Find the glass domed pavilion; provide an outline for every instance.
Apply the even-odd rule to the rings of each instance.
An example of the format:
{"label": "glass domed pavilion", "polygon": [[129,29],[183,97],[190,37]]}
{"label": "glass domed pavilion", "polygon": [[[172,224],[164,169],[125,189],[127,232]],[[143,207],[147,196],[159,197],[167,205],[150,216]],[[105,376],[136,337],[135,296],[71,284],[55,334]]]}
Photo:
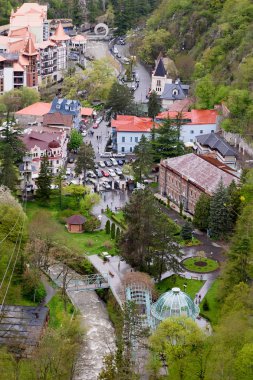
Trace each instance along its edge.
{"label": "glass domed pavilion", "polygon": [[159,299],[151,306],[151,314],[154,319],[155,325],[159,324],[163,320],[170,317],[177,317],[182,316],[189,317],[195,320],[199,313],[199,308],[186,293],[182,292],[180,288],[175,288],[161,295]]}

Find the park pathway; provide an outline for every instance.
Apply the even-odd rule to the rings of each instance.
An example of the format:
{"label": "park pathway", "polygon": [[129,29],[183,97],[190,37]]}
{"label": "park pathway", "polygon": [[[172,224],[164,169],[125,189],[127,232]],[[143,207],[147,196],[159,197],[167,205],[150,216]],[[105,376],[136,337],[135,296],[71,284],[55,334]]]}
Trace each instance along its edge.
{"label": "park pathway", "polygon": [[[80,311],[81,317],[81,327],[84,328],[85,332],[76,365],[73,380],[96,380],[103,366],[103,359],[105,355],[115,351],[115,334],[114,329],[110,321],[104,304],[93,290],[79,291],[74,291],[75,285],[74,280],[71,280],[71,277],[75,278],[80,277],[76,272],[70,271],[68,286],[73,289],[67,289],[67,294],[76,308]],[[61,286],[62,282],[60,274],[62,270],[62,266],[58,264],[56,265],[50,266],[48,273],[52,280],[59,286]]]}

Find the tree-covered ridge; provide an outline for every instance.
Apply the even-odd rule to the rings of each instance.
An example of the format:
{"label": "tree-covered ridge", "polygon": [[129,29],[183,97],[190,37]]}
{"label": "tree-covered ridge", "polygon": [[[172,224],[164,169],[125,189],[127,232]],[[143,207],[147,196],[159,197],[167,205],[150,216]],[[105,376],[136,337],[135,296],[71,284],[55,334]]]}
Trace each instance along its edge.
{"label": "tree-covered ridge", "polygon": [[201,108],[211,108],[216,104],[224,101],[231,113],[230,118],[224,121],[224,128],[228,130],[241,133],[245,136],[252,136],[252,117],[253,113],[252,102],[253,62],[252,50],[253,24],[253,4],[251,0],[163,0],[148,20],[146,28],[136,43],[137,51],[142,60],[153,65],[159,51],[175,60],[177,66],[182,79],[192,83],[192,88],[197,100],[196,107]]}

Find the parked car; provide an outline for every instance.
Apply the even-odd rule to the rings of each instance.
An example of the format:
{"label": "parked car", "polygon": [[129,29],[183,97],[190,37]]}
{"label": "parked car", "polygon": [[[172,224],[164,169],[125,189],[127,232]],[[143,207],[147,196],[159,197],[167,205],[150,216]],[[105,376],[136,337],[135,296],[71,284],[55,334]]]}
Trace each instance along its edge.
{"label": "parked car", "polygon": [[104,169],[105,165],[104,161],[99,161],[98,164],[102,169],[103,167]]}
{"label": "parked car", "polygon": [[113,166],[117,166],[118,164],[115,158],[110,158],[110,160]]}
{"label": "parked car", "polygon": [[96,129],[100,126],[98,125],[100,124],[94,123],[92,127],[94,128],[92,129]]}
{"label": "parked car", "polygon": [[101,170],[102,175],[105,177],[109,177],[109,173],[105,170]]}
{"label": "parked car", "polygon": [[108,160],[104,161],[104,162],[107,167],[111,167],[112,165],[111,161]]}
{"label": "parked car", "polygon": [[104,177],[103,176],[103,175],[101,171],[102,170],[96,169],[95,168],[95,172],[98,178]]}
{"label": "parked car", "polygon": [[113,52],[115,55],[119,53],[119,52],[117,48],[117,47],[114,46],[113,48]]}
{"label": "parked car", "polygon": [[118,165],[122,166],[124,163],[123,161],[119,159],[120,160],[117,160]]}
{"label": "parked car", "polygon": [[96,123],[99,124],[103,121],[103,117],[101,116],[96,119]]}
{"label": "parked car", "polygon": [[68,159],[68,163],[74,163],[74,158],[73,157],[69,157]]}
{"label": "parked car", "polygon": [[114,170],[109,168],[108,170],[109,174],[111,177],[115,177],[116,175]]}
{"label": "parked car", "polygon": [[118,168],[115,168],[114,170],[117,175],[122,175],[122,170]]}
{"label": "parked car", "polygon": [[120,45],[125,45],[126,44],[124,40],[125,39],[120,39],[119,42]]}
{"label": "parked car", "polygon": [[107,190],[111,190],[111,186],[108,184],[110,183],[104,182],[103,181],[102,186]]}
{"label": "parked car", "polygon": [[81,133],[83,137],[86,137],[87,135],[87,131],[85,130]]}
{"label": "parked car", "polygon": [[121,58],[121,57],[120,53],[117,53],[116,56],[117,58]]}
{"label": "parked car", "polygon": [[137,88],[138,87],[136,83],[134,83],[132,84],[130,89],[133,91],[135,91]]}
{"label": "parked car", "polygon": [[86,176],[92,178],[96,178],[96,173],[95,175],[94,171],[90,170],[88,172],[87,170]]}

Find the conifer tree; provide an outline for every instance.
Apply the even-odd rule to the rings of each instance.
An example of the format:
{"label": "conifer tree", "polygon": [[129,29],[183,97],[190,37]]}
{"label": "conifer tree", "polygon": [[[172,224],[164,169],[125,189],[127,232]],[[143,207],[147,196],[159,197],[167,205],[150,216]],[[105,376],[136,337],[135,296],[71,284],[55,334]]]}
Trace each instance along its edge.
{"label": "conifer tree", "polygon": [[232,224],[229,207],[227,207],[229,200],[228,191],[221,180],[216,191],[211,199],[210,203],[210,207],[209,226],[211,236],[215,239],[219,239],[223,238],[227,236],[228,232],[231,232],[232,228]]}
{"label": "conifer tree", "polygon": [[149,97],[148,104],[148,116],[152,118],[154,120],[155,116],[156,117],[160,110],[160,104],[158,96],[156,92],[154,91],[152,91]]}
{"label": "conifer tree", "polygon": [[41,162],[41,166],[39,176],[37,180],[37,186],[38,188],[36,194],[37,197],[42,200],[47,200],[50,198],[51,190],[52,176],[49,163],[48,156],[44,156],[42,161]]}
{"label": "conifer tree", "polygon": [[152,147],[151,143],[143,134],[142,136],[139,143],[136,147],[135,146],[134,152],[136,156],[136,160],[134,162],[132,166],[133,168],[135,179],[138,182],[142,183],[143,181],[143,176],[145,176],[149,174],[151,170],[152,162],[153,164]]}
{"label": "conifer tree", "polygon": [[8,144],[7,143],[4,147],[2,154],[2,158],[0,168],[0,184],[6,186],[11,190],[14,191],[16,187],[17,183],[17,170],[14,165],[13,162],[13,151],[12,147]]}
{"label": "conifer tree", "polygon": [[181,234],[181,236],[183,240],[188,241],[192,239],[192,230],[193,232],[192,224],[190,222],[186,221],[182,227]]}
{"label": "conifer tree", "polygon": [[107,219],[105,227],[106,233],[107,234],[109,235],[110,233],[110,221],[108,220]]}
{"label": "conifer tree", "polygon": [[111,238],[114,239],[115,239],[115,223],[112,223],[111,228]]}
{"label": "conifer tree", "polygon": [[206,230],[208,227],[208,223],[210,211],[210,198],[209,196],[205,194],[201,194],[196,204],[195,209],[193,221],[194,226],[201,230]]}

